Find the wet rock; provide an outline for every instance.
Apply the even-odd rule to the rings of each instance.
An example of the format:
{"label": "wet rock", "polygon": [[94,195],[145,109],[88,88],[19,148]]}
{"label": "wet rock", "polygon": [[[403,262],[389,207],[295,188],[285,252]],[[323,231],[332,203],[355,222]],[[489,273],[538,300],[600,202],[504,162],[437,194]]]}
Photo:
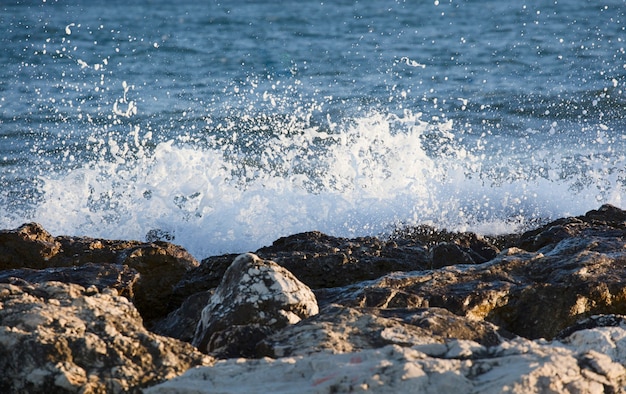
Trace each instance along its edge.
{"label": "wet rock", "polygon": [[332,302],[354,307],[397,307],[416,308],[437,307],[444,308],[458,315],[491,322],[506,330],[527,338],[552,338],[562,330],[579,320],[595,314],[626,314],[626,267],[623,263],[626,259],[626,249],[624,245],[624,232],[619,226],[611,228],[610,221],[595,224],[576,219],[566,221],[562,224],[544,227],[544,231],[534,235],[532,239],[547,239],[559,225],[562,230],[538,251],[530,252],[517,248],[509,248],[490,261],[482,264],[449,266],[436,270],[394,273],[359,286],[331,289],[316,293],[321,303]]}
{"label": "wet rock", "polygon": [[558,219],[534,230],[528,231],[521,235],[520,239],[517,244],[519,247],[529,251],[539,251],[546,252],[563,240],[575,237],[584,237],[619,238],[623,237],[626,230],[626,212],[609,204],[605,204],[597,210],[592,210],[581,216],[564,218]]}
{"label": "wet rock", "polygon": [[134,292],[134,287],[139,278],[138,272],[124,265],[114,264],[98,264],[88,263],[81,266],[49,268],[38,270],[26,268],[0,271],[0,283],[10,283],[18,278],[31,283],[42,283],[52,281],[77,284],[86,287],[94,286],[101,292],[107,289],[113,289],[120,295],[132,299]]}
{"label": "wet rock", "polygon": [[190,296],[184,301],[180,307],[170,313],[164,318],[157,321],[151,326],[151,330],[157,334],[172,337],[190,343],[192,342],[198,322],[200,321],[203,308],[208,304],[211,297],[215,292],[213,288],[212,290],[201,291]]}
{"label": "wet rock", "polygon": [[269,259],[284,267],[291,272],[300,280],[312,289],[342,286],[350,283],[377,278],[389,272],[396,271],[409,271],[431,267],[427,250],[421,245],[408,240],[386,241],[371,237],[366,237],[351,239],[329,236],[319,232],[307,232],[277,239],[271,246],[259,249],[255,253],[262,258]]}
{"label": "wet rock", "polygon": [[170,301],[175,286],[182,278],[186,272],[198,266],[198,262],[183,248],[175,245],[163,242],[147,244],[141,244],[121,251],[117,257],[118,263],[126,265],[140,272],[140,279],[136,285],[134,301],[144,318],[148,321],[157,319],[165,315],[171,310]]}
{"label": "wet rock", "polygon": [[183,277],[184,273],[200,264],[182,247],[165,242],[144,243],[136,241],[123,241],[64,236],[54,237],[38,224],[30,223],[13,230],[0,231],[0,270],[28,268],[40,270],[49,268],[81,266],[86,264],[107,265],[115,264],[128,266],[139,273],[140,277],[133,285],[133,301],[147,322],[163,317],[178,305],[171,307],[170,302],[174,287]]}
{"label": "wet rock", "polygon": [[470,253],[453,243],[444,242],[438,244],[431,248],[431,259],[432,261],[431,268],[440,268],[445,266],[461,264],[474,264],[475,262]]}
{"label": "wet rock", "polygon": [[259,340],[270,332],[298,322],[302,319],[318,313],[318,306],[314,295],[310,289],[294,277],[290,272],[270,261],[262,260],[254,254],[247,253],[236,258],[226,272],[222,281],[211,297],[208,305],[204,308],[193,339],[193,344],[201,350],[218,357],[255,356],[249,341],[251,334]]}
{"label": "wet rock", "polygon": [[36,223],[29,223],[23,225],[15,230],[4,230],[0,231],[0,270],[28,267],[38,269],[50,267],[49,260],[55,256],[61,249],[60,243],[40,225]]}
{"label": "wet rock", "polygon": [[139,313],[127,298],[119,296],[115,290],[107,289],[100,292],[96,286],[86,287],[58,282],[29,283],[19,278],[0,284],[0,369],[0,391],[15,393],[85,392],[102,393],[140,392],[140,388],[152,385],[179,375],[192,366],[212,364],[212,360],[198,352],[189,344],[150,333],[144,327]]}

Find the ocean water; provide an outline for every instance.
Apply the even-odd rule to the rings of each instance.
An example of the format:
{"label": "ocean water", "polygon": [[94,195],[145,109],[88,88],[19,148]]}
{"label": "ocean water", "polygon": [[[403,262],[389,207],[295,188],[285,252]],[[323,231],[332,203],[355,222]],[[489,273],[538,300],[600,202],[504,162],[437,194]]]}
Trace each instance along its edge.
{"label": "ocean water", "polygon": [[338,236],[381,235],[399,226],[429,224],[441,228],[493,234],[520,230],[559,216],[581,214],[604,203],[626,205],[626,4],[621,0],[496,1],[492,0],[379,1],[247,1],[135,0],[98,2],[69,0],[0,1],[0,228],[14,228],[27,221],[37,221],[52,233],[121,239],[167,239],[185,247],[198,258],[221,253],[254,250],[282,236],[314,229]]}

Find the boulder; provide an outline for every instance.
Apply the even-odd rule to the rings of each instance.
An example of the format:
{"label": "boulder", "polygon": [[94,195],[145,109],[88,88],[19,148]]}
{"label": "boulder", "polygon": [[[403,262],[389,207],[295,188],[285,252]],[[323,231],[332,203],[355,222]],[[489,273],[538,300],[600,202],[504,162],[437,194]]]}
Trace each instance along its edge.
{"label": "boulder", "polygon": [[321,310],[319,314],[302,321],[297,324],[288,326],[260,342],[257,348],[260,355],[276,358],[279,357],[308,355],[320,352],[341,353],[360,351],[366,349],[374,349],[393,344],[404,346],[411,346],[422,343],[445,343],[452,338],[474,341],[484,346],[493,346],[501,344],[507,338],[512,338],[512,335],[487,322],[471,320],[467,318],[455,315],[444,309],[437,308],[417,309],[407,309],[353,308],[336,305],[329,305]]}
{"label": "boulder", "polygon": [[151,333],[145,329],[140,315],[132,303],[112,289],[99,290],[96,286],[85,287],[75,284],[56,282],[31,283],[14,277],[6,283],[0,283],[0,392],[11,393],[107,393],[140,392],[141,388],[153,385],[176,376],[193,366],[210,365],[213,359],[198,352],[189,344]]}
{"label": "boulder", "polygon": [[626,253],[621,238],[607,237],[605,230],[601,228],[597,233],[588,230],[584,236],[578,235],[564,238],[545,249],[545,253],[531,252],[516,248],[506,249],[494,259],[483,264],[450,266],[435,270],[398,273],[392,273],[376,280],[355,286],[317,291],[316,295],[322,305],[331,302],[353,307],[391,307],[418,308],[439,307],[475,320],[486,320],[508,331],[530,339],[543,338],[551,339],[562,330],[580,320],[595,314],[626,314],[626,267],[623,263],[626,259]]}
{"label": "boulder", "polygon": [[49,260],[55,256],[61,249],[60,243],[40,225],[36,223],[27,223],[14,230],[4,230],[0,231],[0,270],[27,267],[37,269],[50,267]]}
{"label": "boulder", "polygon": [[259,249],[255,253],[262,258],[270,259],[290,271],[300,280],[312,289],[335,287],[370,279],[374,279],[393,271],[409,271],[426,268],[431,265],[427,250],[421,245],[410,240],[392,241],[385,241],[372,237],[364,237],[352,239],[330,236],[314,231],[294,235],[278,239],[271,246]]}
{"label": "boulder", "polygon": [[503,392],[520,393],[623,393],[626,382],[626,332],[613,327],[579,331],[576,338],[569,338],[569,343],[534,341],[521,338],[506,341],[496,346],[486,347],[472,341],[455,339],[440,343],[436,341],[419,343],[412,346],[388,345],[378,348],[342,353],[317,352],[312,354],[273,359],[269,358],[254,360],[229,360],[207,367],[193,369],[178,377],[145,390],[146,394],[171,393],[254,392],[261,386],[265,392],[280,393],[292,393],[296,387],[299,393],[363,392],[388,393],[471,393],[498,394]]}
{"label": "boulder", "polygon": [[237,257],[226,272],[222,281],[211,297],[208,304],[202,311],[201,319],[196,329],[192,343],[202,351],[219,357],[254,356],[256,343],[272,332],[318,313],[318,306],[314,295],[311,290],[288,271],[271,261],[263,260],[253,254],[247,253]]}
{"label": "boulder", "polygon": [[165,242],[144,243],[136,241],[123,241],[63,236],[53,237],[38,223],[28,223],[15,230],[0,230],[0,270],[29,268],[38,270],[56,267],[73,267],[87,264],[108,265],[114,264],[127,266],[139,273],[139,279],[133,283],[132,298],[140,312],[149,325],[154,320],[162,318],[169,312],[179,306],[179,303],[170,304],[174,287],[187,271],[198,266],[199,262],[182,247]]}

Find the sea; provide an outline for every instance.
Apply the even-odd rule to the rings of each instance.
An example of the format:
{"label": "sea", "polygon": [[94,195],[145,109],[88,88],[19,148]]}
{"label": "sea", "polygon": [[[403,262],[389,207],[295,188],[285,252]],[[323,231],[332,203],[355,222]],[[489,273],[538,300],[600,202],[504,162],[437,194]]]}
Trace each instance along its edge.
{"label": "sea", "polygon": [[341,237],[385,236],[408,226],[430,225],[440,229],[495,234],[521,231],[559,217],[582,214],[605,203],[626,206],[626,3],[622,0],[547,0],[525,1],[481,0],[280,0],[123,0],[0,0],[0,228],[11,229],[35,220],[54,235],[174,242],[198,257],[255,250],[283,236],[314,230]]}

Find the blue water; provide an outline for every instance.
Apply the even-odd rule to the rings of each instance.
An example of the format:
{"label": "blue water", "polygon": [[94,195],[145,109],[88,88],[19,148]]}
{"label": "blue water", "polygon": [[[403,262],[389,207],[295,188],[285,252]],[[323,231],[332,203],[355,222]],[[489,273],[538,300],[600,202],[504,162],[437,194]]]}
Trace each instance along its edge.
{"label": "blue water", "polygon": [[403,225],[430,224],[443,228],[491,233],[516,231],[559,216],[581,214],[606,202],[623,207],[626,188],[626,4],[622,1],[450,1],[186,1],[136,0],[103,2],[35,0],[0,4],[0,228],[13,228],[27,221],[38,221],[54,234],[143,239],[150,232],[184,246],[199,258],[212,254],[253,250],[294,232],[317,230],[340,236],[378,235]]}

